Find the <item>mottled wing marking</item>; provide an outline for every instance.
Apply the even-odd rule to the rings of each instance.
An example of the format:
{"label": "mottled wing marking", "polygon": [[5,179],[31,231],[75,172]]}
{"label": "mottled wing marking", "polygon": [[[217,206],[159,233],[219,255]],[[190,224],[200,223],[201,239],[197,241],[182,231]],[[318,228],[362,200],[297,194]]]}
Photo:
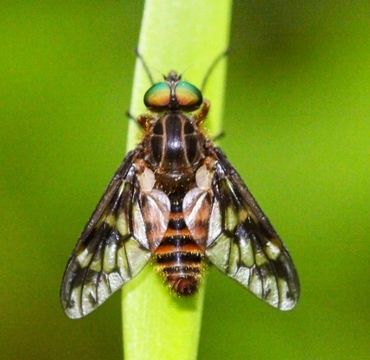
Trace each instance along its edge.
{"label": "mottled wing marking", "polygon": [[[294,307],[299,297],[299,282],[293,263],[277,234],[235,170],[226,159],[219,149],[212,149],[216,164],[205,172],[202,166],[197,172],[197,186],[187,194],[184,200],[187,204],[187,221],[190,231],[194,232],[196,228],[194,225],[202,211],[202,206],[207,209],[208,218],[201,216],[203,225],[207,223],[208,238],[206,240],[206,254],[209,260],[219,269],[246,287],[258,297],[264,300],[271,305],[282,310],[288,310]],[[208,178],[213,179],[210,184]]]}
{"label": "mottled wing marking", "polygon": [[213,175],[213,172],[208,169],[211,167],[208,160],[214,161],[209,158],[205,158],[195,173],[195,187],[188,191],[183,200],[183,204],[184,220],[194,239],[201,248],[205,249],[210,225],[210,216],[212,208],[212,196],[211,187]]}
{"label": "mottled wing marking", "polygon": [[170,201],[167,195],[163,192],[159,190],[153,189],[150,193],[142,195],[141,200],[143,216],[145,220],[145,227],[148,240],[149,248],[152,250],[156,249],[162,240],[165,232],[167,228],[170,214]]}
{"label": "mottled wing marking", "polygon": [[196,187],[189,191],[184,198],[183,203],[183,209],[185,222],[190,231],[193,238],[204,250],[205,246],[208,234],[209,220],[209,215],[211,207],[211,197],[209,193]]}
{"label": "mottled wing marking", "polygon": [[156,249],[160,243],[167,228],[170,214],[170,201],[167,195],[162,191],[154,188],[156,182],[154,173],[146,164],[142,159],[136,162],[137,168],[141,170],[138,175],[138,179],[140,186],[140,198],[138,206],[135,207],[134,212],[138,220],[136,223],[135,231],[145,242],[144,246],[152,251]]}
{"label": "mottled wing marking", "polygon": [[88,314],[101,304],[125,283],[138,274],[150,258],[150,254],[146,234],[138,227],[143,226],[140,199],[140,186],[137,180],[135,165],[131,164],[138,151],[134,151],[128,155],[112,180],[81,236],[65,270],[61,291],[61,299],[63,307],[67,315],[72,318],[79,318]]}

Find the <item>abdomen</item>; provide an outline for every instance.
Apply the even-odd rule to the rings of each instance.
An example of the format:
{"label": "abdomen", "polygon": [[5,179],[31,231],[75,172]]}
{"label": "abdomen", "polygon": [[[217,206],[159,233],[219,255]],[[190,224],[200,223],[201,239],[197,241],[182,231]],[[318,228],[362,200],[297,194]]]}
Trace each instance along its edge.
{"label": "abdomen", "polygon": [[202,274],[204,252],[199,245],[195,242],[188,229],[185,223],[183,215],[181,201],[172,200],[171,203],[171,210],[169,224],[162,241],[155,251],[156,267],[161,272],[164,277],[166,282],[173,291],[179,295],[191,295],[197,291]]}

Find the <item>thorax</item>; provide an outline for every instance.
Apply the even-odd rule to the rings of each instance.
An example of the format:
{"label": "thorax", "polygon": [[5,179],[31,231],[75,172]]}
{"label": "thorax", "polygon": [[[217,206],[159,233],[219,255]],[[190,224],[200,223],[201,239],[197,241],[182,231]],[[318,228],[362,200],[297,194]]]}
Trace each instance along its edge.
{"label": "thorax", "polygon": [[203,136],[195,127],[192,122],[190,117],[183,113],[178,111],[172,111],[163,114],[155,123],[147,136],[146,141],[147,153],[146,160],[155,173],[158,183],[162,182],[164,187],[182,186],[194,180],[194,174],[199,162],[203,157]]}

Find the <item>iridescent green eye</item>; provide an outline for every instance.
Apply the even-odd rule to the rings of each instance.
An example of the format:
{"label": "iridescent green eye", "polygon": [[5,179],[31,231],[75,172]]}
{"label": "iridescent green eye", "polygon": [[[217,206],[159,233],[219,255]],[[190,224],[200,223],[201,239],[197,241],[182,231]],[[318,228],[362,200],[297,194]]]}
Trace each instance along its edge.
{"label": "iridescent green eye", "polygon": [[201,105],[203,100],[200,90],[190,83],[184,81],[180,81],[176,86],[176,100],[180,107],[186,109],[191,110],[195,109]]}
{"label": "iridescent green eye", "polygon": [[166,107],[169,105],[171,92],[170,87],[166,82],[161,82],[156,84],[155,84],[145,93],[144,97],[144,101],[145,105],[149,108],[159,108]]}

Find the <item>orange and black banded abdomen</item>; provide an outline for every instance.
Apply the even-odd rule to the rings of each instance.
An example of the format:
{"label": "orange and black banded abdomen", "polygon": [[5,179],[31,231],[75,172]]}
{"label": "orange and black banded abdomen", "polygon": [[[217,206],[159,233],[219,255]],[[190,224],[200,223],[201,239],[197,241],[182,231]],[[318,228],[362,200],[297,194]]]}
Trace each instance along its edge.
{"label": "orange and black banded abdomen", "polygon": [[156,266],[159,271],[163,274],[166,282],[173,291],[179,295],[192,295],[197,291],[202,274],[204,252],[198,244],[194,240],[184,220],[181,203],[172,202],[171,207],[171,211],[168,226],[162,241],[155,252]]}

